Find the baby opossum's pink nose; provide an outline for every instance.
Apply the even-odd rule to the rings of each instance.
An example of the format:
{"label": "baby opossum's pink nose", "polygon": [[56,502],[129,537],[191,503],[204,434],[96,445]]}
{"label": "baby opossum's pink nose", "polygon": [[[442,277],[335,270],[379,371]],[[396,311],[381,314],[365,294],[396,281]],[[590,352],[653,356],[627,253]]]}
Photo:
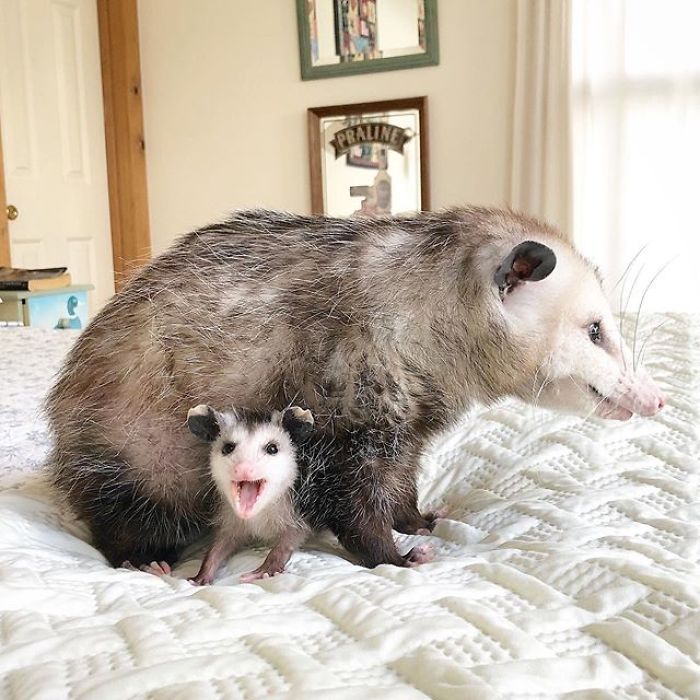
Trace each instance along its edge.
{"label": "baby opossum's pink nose", "polygon": [[232,476],[235,481],[255,481],[257,477],[255,475],[255,465],[250,462],[243,461],[235,465],[232,471]]}

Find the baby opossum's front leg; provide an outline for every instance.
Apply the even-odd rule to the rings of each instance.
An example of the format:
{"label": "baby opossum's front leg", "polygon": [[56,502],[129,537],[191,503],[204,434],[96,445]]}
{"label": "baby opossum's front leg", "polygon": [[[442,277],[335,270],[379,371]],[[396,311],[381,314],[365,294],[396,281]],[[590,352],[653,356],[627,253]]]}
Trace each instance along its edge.
{"label": "baby opossum's front leg", "polygon": [[241,575],[240,582],[247,583],[257,580],[274,576],[284,571],[284,569],[292,554],[305,540],[309,533],[309,529],[304,526],[294,526],[285,530],[277,543],[270,551],[261,565],[254,570]]}
{"label": "baby opossum's front leg", "polygon": [[195,585],[208,585],[212,583],[215,575],[222,563],[236,552],[240,545],[240,539],[235,533],[225,528],[220,528],[216,533],[214,541],[205,556],[198,573],[190,582]]}

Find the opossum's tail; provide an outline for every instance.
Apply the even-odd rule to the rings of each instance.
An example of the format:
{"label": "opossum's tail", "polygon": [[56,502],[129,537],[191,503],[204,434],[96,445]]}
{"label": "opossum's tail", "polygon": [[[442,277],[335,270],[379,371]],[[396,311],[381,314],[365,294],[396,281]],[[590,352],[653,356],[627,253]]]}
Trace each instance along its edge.
{"label": "opossum's tail", "polygon": [[186,510],[181,511],[148,495],[138,482],[131,478],[133,473],[123,459],[100,450],[78,453],[61,449],[57,446],[54,450],[50,464],[52,480],[56,488],[63,493],[74,512],[88,523],[93,536],[93,543],[105,556],[111,565],[117,567],[127,560],[136,566],[154,561],[166,561],[171,564],[175,562],[182,549],[199,535],[208,524],[203,516]]}

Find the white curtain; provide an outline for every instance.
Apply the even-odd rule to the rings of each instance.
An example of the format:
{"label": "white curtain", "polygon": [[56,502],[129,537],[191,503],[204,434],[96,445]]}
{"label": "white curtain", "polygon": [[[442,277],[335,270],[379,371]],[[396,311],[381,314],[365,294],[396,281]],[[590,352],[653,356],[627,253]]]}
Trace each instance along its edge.
{"label": "white curtain", "polygon": [[571,235],[570,62],[570,0],[517,0],[515,100],[514,107],[513,155],[511,182],[511,206],[549,221],[559,226],[567,235]]}
{"label": "white curtain", "polygon": [[[633,281],[637,279],[629,309],[636,309],[647,284],[654,280],[643,304],[646,310],[700,311],[700,271],[694,269],[700,259],[700,30],[700,0],[517,0],[517,48],[511,205],[552,221],[572,235],[578,248],[598,264],[612,287],[632,260],[637,256],[625,283],[623,301],[627,300]],[[614,297],[624,288],[618,284]]]}
{"label": "white curtain", "polygon": [[700,220],[698,204],[700,193],[700,2],[696,0],[572,0],[572,49],[571,53],[573,176],[573,228],[576,245],[599,264],[609,279],[615,281],[638,254],[626,281],[626,298],[635,279],[639,280],[631,304],[636,307],[648,283],[653,282],[643,305],[646,310],[700,311],[700,270],[695,269],[700,259]]}

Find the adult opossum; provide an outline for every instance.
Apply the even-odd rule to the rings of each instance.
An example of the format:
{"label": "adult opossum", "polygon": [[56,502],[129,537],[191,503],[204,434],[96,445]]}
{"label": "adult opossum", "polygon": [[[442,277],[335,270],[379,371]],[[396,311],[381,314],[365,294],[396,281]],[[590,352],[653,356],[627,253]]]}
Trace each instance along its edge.
{"label": "adult opossum", "polygon": [[366,565],[406,563],[396,550],[390,529],[409,533],[432,526],[432,517],[417,512],[415,478],[419,458],[429,438],[452,422],[475,400],[488,403],[504,396],[620,419],[657,413],[664,401],[658,387],[641,371],[634,371],[594,268],[551,227],[513,212],[481,208],[462,208],[404,218],[342,219],[251,210],[188,234],[134,277],[96,317],[77,341],[48,400],[48,416],[56,439],[51,462],[54,481],[78,514],[89,522],[96,543],[113,565],[175,559],[179,550],[207,526],[212,509],[207,448],[184,427],[188,408],[200,402],[267,410],[298,403],[311,409],[327,447],[338,459],[322,461],[323,476],[313,497],[329,505],[329,525],[344,546]]}

